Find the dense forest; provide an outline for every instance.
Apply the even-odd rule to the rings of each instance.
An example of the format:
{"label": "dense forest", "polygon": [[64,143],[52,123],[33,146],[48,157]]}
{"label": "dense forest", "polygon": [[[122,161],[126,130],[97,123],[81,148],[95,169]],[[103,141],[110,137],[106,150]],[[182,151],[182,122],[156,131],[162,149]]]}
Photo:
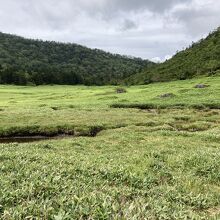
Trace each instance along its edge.
{"label": "dense forest", "polygon": [[27,39],[13,35],[0,33],[0,84],[32,85],[51,84],[68,84],[72,85],[77,84],[94,85],[119,84],[125,78],[142,71],[145,68],[154,65],[151,61],[108,53],[97,49],[91,49],[76,44],[66,43],[60,43]]}
{"label": "dense forest", "polygon": [[129,84],[147,84],[152,82],[178,80],[188,79],[200,75],[214,75],[220,68],[220,27],[215,31],[210,33],[208,37],[192,44],[191,46],[173,56],[172,58],[158,65],[146,60],[113,54],[96,49],[91,49],[76,44],[66,43],[61,43],[27,39],[13,35],[5,34],[0,32],[0,84],[6,84],[29,85],[54,84],[68,84],[72,85],[76,84],[95,85],[118,84],[124,83]]}
{"label": "dense forest", "polygon": [[192,44],[189,48],[177,53],[173,58],[151,68],[146,69],[142,73],[138,73],[128,78],[126,82],[130,84],[147,84],[153,82],[163,81],[180,80],[188,79],[196,76],[203,75],[214,75],[220,68],[220,27],[212,33],[210,33],[208,37],[197,42]]}

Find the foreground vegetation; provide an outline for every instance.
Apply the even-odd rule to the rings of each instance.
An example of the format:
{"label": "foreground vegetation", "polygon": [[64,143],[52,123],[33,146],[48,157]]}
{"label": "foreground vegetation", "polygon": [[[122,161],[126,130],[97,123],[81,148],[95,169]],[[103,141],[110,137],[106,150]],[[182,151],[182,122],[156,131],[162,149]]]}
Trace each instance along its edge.
{"label": "foreground vegetation", "polygon": [[[220,77],[217,76],[169,83],[161,83],[144,86],[126,87],[121,94],[116,92],[116,87],[54,86],[27,87],[5,86],[0,86],[0,137],[6,137],[32,135],[44,135],[51,136],[63,134],[73,134],[68,138],[29,143],[16,143],[0,144],[0,214],[2,219],[145,219],[220,219],[220,156],[219,152],[220,130],[220,91],[219,87]],[[203,88],[194,88],[199,84],[208,85]]]}

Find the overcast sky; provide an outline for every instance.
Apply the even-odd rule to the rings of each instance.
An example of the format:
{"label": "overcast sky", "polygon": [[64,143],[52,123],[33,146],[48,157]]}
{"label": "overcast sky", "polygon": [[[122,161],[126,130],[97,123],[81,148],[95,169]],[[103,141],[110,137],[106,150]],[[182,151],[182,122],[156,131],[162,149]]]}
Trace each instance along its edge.
{"label": "overcast sky", "polygon": [[115,53],[130,55],[159,61],[168,58],[178,50],[180,50],[195,41],[205,36],[220,25],[220,0],[0,0],[0,31],[7,33],[11,33],[31,38],[38,38],[46,40],[54,40],[64,42],[72,42],[84,45],[93,48],[98,48]]}

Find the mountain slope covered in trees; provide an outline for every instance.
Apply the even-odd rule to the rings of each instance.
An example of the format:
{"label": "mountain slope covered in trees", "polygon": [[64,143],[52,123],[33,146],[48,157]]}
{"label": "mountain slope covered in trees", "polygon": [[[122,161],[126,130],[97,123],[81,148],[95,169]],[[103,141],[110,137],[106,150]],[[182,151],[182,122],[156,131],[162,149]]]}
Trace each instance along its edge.
{"label": "mountain slope covered in trees", "polygon": [[116,84],[120,83],[123,79],[141,71],[149,66],[154,65],[152,62],[143,60],[138,58],[134,58],[118,55],[111,54],[97,49],[91,49],[76,44],[64,43],[60,43],[44,41],[27,39],[13,35],[0,33],[0,83],[24,85],[29,84],[34,84],[38,85],[43,84],[80,84],[93,85]]}
{"label": "mountain slope covered in trees", "polygon": [[165,62],[148,69],[147,69],[142,72],[132,76],[127,79],[126,82],[132,84],[145,84],[153,82],[190,79],[190,78],[201,75],[214,75],[220,68],[220,28],[213,32],[205,39],[203,39],[196,43],[194,43],[188,48],[178,53],[169,60],[165,61]]}

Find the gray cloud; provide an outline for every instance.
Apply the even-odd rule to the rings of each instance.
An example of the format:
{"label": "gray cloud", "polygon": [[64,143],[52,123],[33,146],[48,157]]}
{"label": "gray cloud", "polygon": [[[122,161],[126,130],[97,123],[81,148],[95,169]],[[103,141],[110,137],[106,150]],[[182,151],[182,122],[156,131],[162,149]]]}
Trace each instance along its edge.
{"label": "gray cloud", "polygon": [[128,19],[125,19],[122,25],[121,30],[124,31],[125,31],[137,28],[137,24],[133,21]]}
{"label": "gray cloud", "polygon": [[39,38],[47,40],[54,40],[66,42],[73,42],[85,45],[94,48],[100,48],[111,52],[137,56],[150,59],[161,60],[189,45],[193,41],[205,36],[212,30],[218,26],[220,22],[220,2],[215,0],[61,0],[6,0],[0,0],[0,31],[12,33],[32,38]]}
{"label": "gray cloud", "polygon": [[211,31],[220,25],[220,12],[219,14],[220,6],[220,1],[211,1],[213,0],[200,1],[196,0],[187,5],[183,5],[173,10],[173,14],[171,13],[172,16],[185,26],[189,34],[196,37],[201,35],[202,34],[207,34],[207,32]]}
{"label": "gray cloud", "polygon": [[121,1],[116,0],[112,0],[110,1],[106,1],[106,5],[108,8],[110,3],[110,8],[112,8],[115,10],[133,11],[138,10],[147,10],[145,9],[155,12],[163,12],[169,9],[174,5],[180,2],[189,2],[189,0],[137,0],[119,0]]}

